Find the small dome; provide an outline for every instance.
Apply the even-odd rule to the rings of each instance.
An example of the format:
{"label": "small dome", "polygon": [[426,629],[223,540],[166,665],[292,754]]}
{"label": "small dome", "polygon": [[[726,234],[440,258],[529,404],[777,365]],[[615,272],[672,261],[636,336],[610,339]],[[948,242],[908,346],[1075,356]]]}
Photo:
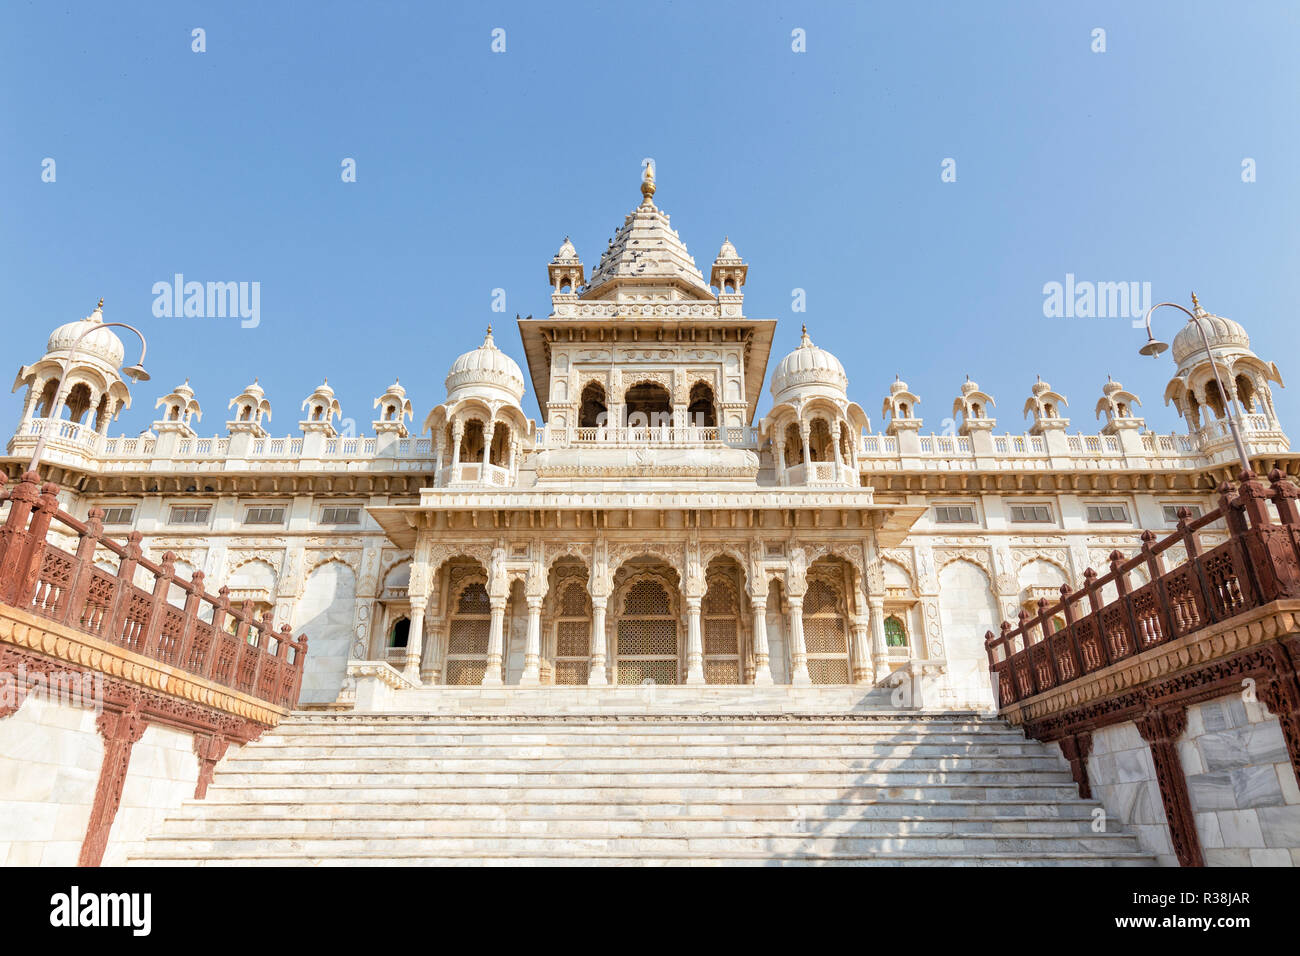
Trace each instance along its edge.
{"label": "small dome", "polygon": [[[78,348],[79,354],[97,357],[107,362],[115,369],[120,369],[124,360],[125,352],[123,343],[111,329],[102,328],[85,335]],[[77,339],[91,327],[103,323],[102,298],[92,313],[84,319],[59,326],[50,336],[47,343],[47,353],[70,351]]]}
{"label": "small dome", "polygon": [[1051,386],[1039,377],[1031,387],[1031,393],[1036,397],[1051,391]]}
{"label": "small dome", "polygon": [[979,390],[979,385],[967,376],[965,380],[960,387],[963,397]]}
{"label": "small dome", "polygon": [[717,257],[718,260],[735,260],[740,258],[735,246],[729,240],[729,238],[725,237]]}
{"label": "small dome", "polygon": [[847,376],[840,361],[831,353],[815,346],[804,327],[800,346],[784,358],[777,367],[773,375],[771,389],[774,398],[779,402],[784,393],[803,386],[820,386],[830,388],[842,393],[847,390]]}
{"label": "small dome", "polygon": [[265,395],[264,390],[260,387],[258,379],[257,378],[241,393],[241,397],[245,395],[261,400]]}
{"label": "small dome", "polygon": [[576,249],[567,235],[555,257],[556,261],[576,259],[577,255]]}
{"label": "small dome", "polygon": [[1114,381],[1108,374],[1108,380],[1102,387],[1104,395],[1108,397],[1123,389],[1121,383]]}
{"label": "small dome", "polygon": [[523,397],[525,385],[523,374],[517,363],[506,354],[495,346],[490,325],[483,344],[479,347],[458,357],[452,365],[446,380],[446,386],[449,393],[459,388],[476,385],[488,385],[506,389],[517,401]]}
{"label": "small dome", "polygon": [[[1250,350],[1250,340],[1244,328],[1237,322],[1207,312],[1197,303],[1195,307],[1195,314],[1202,319],[1211,348],[1228,347],[1246,350]],[[1193,358],[1204,351],[1204,341],[1194,322],[1189,319],[1182,329],[1177,333],[1172,343],[1172,353],[1174,361],[1181,366],[1189,358]]]}
{"label": "small dome", "polygon": [[890,384],[889,388],[891,396],[906,392],[908,391],[908,384],[896,375],[895,380]]}

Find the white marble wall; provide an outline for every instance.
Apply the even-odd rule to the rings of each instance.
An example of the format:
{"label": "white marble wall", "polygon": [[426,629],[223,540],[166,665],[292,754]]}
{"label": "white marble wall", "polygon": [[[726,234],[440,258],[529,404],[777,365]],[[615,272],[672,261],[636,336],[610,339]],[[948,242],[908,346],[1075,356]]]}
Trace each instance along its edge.
{"label": "white marble wall", "polygon": [[[104,750],[92,710],[49,701],[33,694],[11,717],[0,719],[0,865],[76,866],[91,812]],[[193,796],[199,768],[189,734],[158,726],[150,726],[133,748],[123,795],[103,863],[117,866],[124,861],[130,845],[145,838],[169,812]]]}
{"label": "white marble wall", "polygon": [[[1300,791],[1290,762],[1279,722],[1260,704],[1235,695],[1188,707],[1188,728],[1177,744],[1205,861],[1208,866],[1290,866],[1300,864]],[[1095,732],[1088,768],[1093,795],[1105,807],[1108,817],[1136,834],[1143,848],[1156,855],[1161,865],[1177,866],[1169,835],[1149,748],[1131,721]]]}
{"label": "white marble wall", "polygon": [[1207,866],[1290,866],[1300,863],[1300,794],[1278,720],[1259,703],[1235,695],[1189,707],[1187,732],[1178,746]]}
{"label": "white marble wall", "polygon": [[1099,730],[1093,736],[1093,746],[1088,768],[1093,797],[1105,808],[1109,820],[1134,833],[1143,849],[1154,854],[1161,866],[1179,866],[1170,838],[1153,762],[1148,745],[1131,721]]}

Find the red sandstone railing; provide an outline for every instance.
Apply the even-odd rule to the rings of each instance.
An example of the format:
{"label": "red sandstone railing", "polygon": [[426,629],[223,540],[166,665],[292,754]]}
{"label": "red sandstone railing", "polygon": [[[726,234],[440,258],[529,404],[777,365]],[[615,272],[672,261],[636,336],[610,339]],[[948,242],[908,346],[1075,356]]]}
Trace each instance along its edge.
{"label": "red sandstone railing", "polygon": [[[1036,616],[1022,610],[1017,626],[1004,620],[1000,636],[987,631],[985,644],[1002,707],[1068,683],[1150,649],[1279,599],[1300,597],[1300,515],[1296,510],[1300,490],[1276,469],[1270,475],[1271,488],[1244,471],[1235,496],[1227,482],[1220,486],[1219,507],[1195,520],[1182,508],[1177,531],[1160,541],[1152,531],[1143,532],[1140,554],[1126,560],[1118,550],[1111,553],[1109,573],[1099,576],[1089,567],[1083,588],[1073,592],[1063,584],[1059,603],[1040,598]],[[1229,539],[1207,551],[1201,548],[1200,531],[1222,519]],[[1167,570],[1163,555],[1181,543],[1187,560]],[[1130,575],[1141,567],[1149,580],[1134,588]],[[1111,584],[1117,596],[1103,605],[1102,593]]]}
{"label": "red sandstone railing", "polygon": [[[203,573],[196,571],[188,581],[175,575],[173,552],[167,551],[158,565],[142,557],[139,532],[131,533],[124,545],[103,536],[102,509],[92,508],[85,524],[58,509],[56,484],[38,485],[38,476],[31,471],[8,491],[0,475],[0,502],[9,501],[9,514],[0,529],[0,601],[91,635],[150,658],[281,707],[291,708],[297,705],[307,648],[306,636],[295,641],[287,624],[275,632],[269,612],[257,620],[251,600],[233,609],[225,586],[214,596],[203,590]],[[54,521],[78,541],[73,554],[47,539]],[[96,564],[96,549],[108,550],[117,566],[113,571]]]}

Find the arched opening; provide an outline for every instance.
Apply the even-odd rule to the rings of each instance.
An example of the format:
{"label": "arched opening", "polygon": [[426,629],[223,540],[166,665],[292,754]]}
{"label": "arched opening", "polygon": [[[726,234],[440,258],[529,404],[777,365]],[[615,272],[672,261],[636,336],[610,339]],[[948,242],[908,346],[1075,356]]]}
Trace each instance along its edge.
{"label": "arched opening", "polygon": [[813,684],[849,684],[847,609],[845,598],[845,567],[840,561],[817,561],[809,571],[809,585],[804,598],[802,615],[808,674]]}
{"label": "arched opening", "polygon": [[716,427],[717,423],[715,402],[713,390],[706,382],[697,382],[692,386],[689,397],[688,414],[688,420],[691,425],[702,427]]}
{"label": "arched opening", "polygon": [[851,432],[847,422],[840,422],[840,437],[839,446],[840,458],[843,463],[847,465],[852,462],[852,458],[853,442]]}
{"label": "arched opening", "polygon": [[89,386],[84,383],[77,383],[69,393],[65,405],[66,413],[71,421],[79,423],[83,420],[90,408],[93,400]]}
{"label": "arched opening", "polygon": [[103,432],[107,427],[111,419],[110,409],[111,410],[110,400],[108,394],[101,397],[94,416],[94,426],[97,431]]}
{"label": "arched opening", "polygon": [[1201,421],[1201,406],[1198,400],[1190,390],[1187,393],[1187,418],[1190,430],[1194,430],[1199,429]]}
{"label": "arched opening", "polygon": [[703,643],[705,681],[710,684],[741,684],[741,652],[740,577],[738,564],[732,558],[718,558],[710,563],[707,576],[707,589],[701,605],[701,620]]}
{"label": "arched opening", "polygon": [[899,411],[899,417],[904,418],[911,418],[911,411],[907,403],[900,403],[898,407]]}
{"label": "arched opening", "polygon": [[503,422],[497,422],[494,432],[489,460],[490,464],[500,467],[505,467],[507,463],[511,436],[510,429]]}
{"label": "arched opening", "polygon": [[403,617],[396,621],[390,630],[388,638],[388,646],[391,648],[404,648],[408,647],[410,623],[409,619]]}
{"label": "arched opening", "polygon": [[484,455],[484,426],[482,420],[472,419],[466,422],[461,441],[459,461],[463,463],[482,463]]}
{"label": "arched opening", "polygon": [[1049,418],[1056,418],[1056,409],[1052,403],[1044,403],[1044,417]]}
{"label": "arched opening", "polygon": [[312,421],[319,421],[322,419],[324,410],[322,406],[313,406],[311,417]]}
{"label": "arched opening", "polygon": [[41,393],[36,414],[37,417],[44,418],[48,417],[53,407],[58,384],[56,380],[52,379],[45,383]]}
{"label": "arched opening", "polygon": [[589,660],[591,625],[591,607],[584,578],[569,577],[562,581],[556,606],[554,668],[554,683],[558,685],[586,685],[589,674]]}
{"label": "arched opening", "polygon": [[465,686],[481,684],[485,673],[490,626],[490,602],[483,579],[478,576],[478,566],[454,566],[451,570],[451,589],[452,612],[449,630],[445,675],[445,684]]}
{"label": "arched opening", "polygon": [[168,420],[173,421],[178,421],[180,416],[180,410],[179,406],[172,406],[168,415]]}
{"label": "arched opening", "polygon": [[886,646],[890,648],[903,648],[908,646],[907,630],[903,621],[897,616],[892,614],[885,618],[884,627]]}
{"label": "arched opening", "polygon": [[670,571],[660,564],[640,565],[622,584],[616,606],[619,613],[616,630],[615,655],[616,682],[621,685],[637,685],[645,683],[676,684],[679,678],[678,612],[676,587],[669,580]]}
{"label": "arched opening", "polygon": [[1246,413],[1256,413],[1256,390],[1250,379],[1245,374],[1238,374],[1234,380],[1237,395]]}
{"label": "arched opening", "polygon": [[571,293],[573,288],[571,279],[567,276],[560,281],[559,292],[563,294],[567,294]]}
{"label": "arched opening", "polygon": [[832,460],[834,452],[834,442],[832,438],[828,422],[821,418],[814,418],[810,424],[809,439],[809,453],[811,461],[824,462]]}
{"label": "arched opening", "polygon": [[607,409],[606,394],[602,385],[597,382],[590,382],[582,389],[579,417],[579,427],[588,428],[600,427],[607,423]]}
{"label": "arched opening", "polygon": [[983,411],[979,403],[971,403],[971,411],[972,417],[977,419],[983,417]]}
{"label": "arched opening", "polygon": [[787,467],[793,467],[803,463],[803,445],[799,428],[797,423],[790,423],[785,430],[783,449],[785,463]]}
{"label": "arched opening", "polygon": [[627,423],[629,427],[657,427],[671,424],[671,400],[668,390],[658,383],[642,382],[631,386],[625,394],[625,402],[627,413]]}
{"label": "arched opening", "polygon": [[1221,419],[1225,417],[1225,403],[1224,398],[1218,387],[1217,381],[1210,380],[1207,384],[1205,390],[1206,399],[1205,404],[1209,406],[1214,413],[1215,417]]}

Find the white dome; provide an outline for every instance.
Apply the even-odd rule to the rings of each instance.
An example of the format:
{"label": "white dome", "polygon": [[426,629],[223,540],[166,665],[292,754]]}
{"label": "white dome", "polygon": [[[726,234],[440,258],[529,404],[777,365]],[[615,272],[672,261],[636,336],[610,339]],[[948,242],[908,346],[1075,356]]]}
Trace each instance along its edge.
{"label": "white dome", "polygon": [[781,360],[773,375],[771,386],[771,393],[776,401],[780,402],[785,393],[807,386],[828,388],[842,394],[847,391],[847,376],[841,363],[833,354],[814,345],[808,335],[805,326],[799,347]]}
{"label": "white dome", "polygon": [[455,390],[471,386],[491,386],[506,390],[517,402],[522,398],[525,387],[524,377],[518,364],[506,354],[496,347],[489,327],[483,345],[458,357],[451,367],[445,382],[449,394]]}
{"label": "white dome", "polygon": [[[85,335],[80,343],[77,354],[96,357],[108,362],[114,369],[120,369],[124,360],[125,351],[123,343],[111,329],[102,328]],[[80,336],[90,327],[102,324],[102,301],[87,318],[58,326],[50,336],[47,343],[47,353],[69,351]]]}
{"label": "white dome", "polygon": [[[1211,348],[1227,347],[1248,351],[1250,347],[1250,340],[1244,328],[1238,322],[1208,313],[1197,304],[1195,313],[1201,317]],[[1204,359],[1204,341],[1194,322],[1189,320],[1175,336],[1172,343],[1172,353],[1174,361],[1180,366],[1189,358],[1195,359],[1198,354]]]}
{"label": "white dome", "polygon": [[570,237],[566,236],[560,248],[554,257],[555,261],[570,260],[577,258],[577,254],[576,249],[572,243]]}

